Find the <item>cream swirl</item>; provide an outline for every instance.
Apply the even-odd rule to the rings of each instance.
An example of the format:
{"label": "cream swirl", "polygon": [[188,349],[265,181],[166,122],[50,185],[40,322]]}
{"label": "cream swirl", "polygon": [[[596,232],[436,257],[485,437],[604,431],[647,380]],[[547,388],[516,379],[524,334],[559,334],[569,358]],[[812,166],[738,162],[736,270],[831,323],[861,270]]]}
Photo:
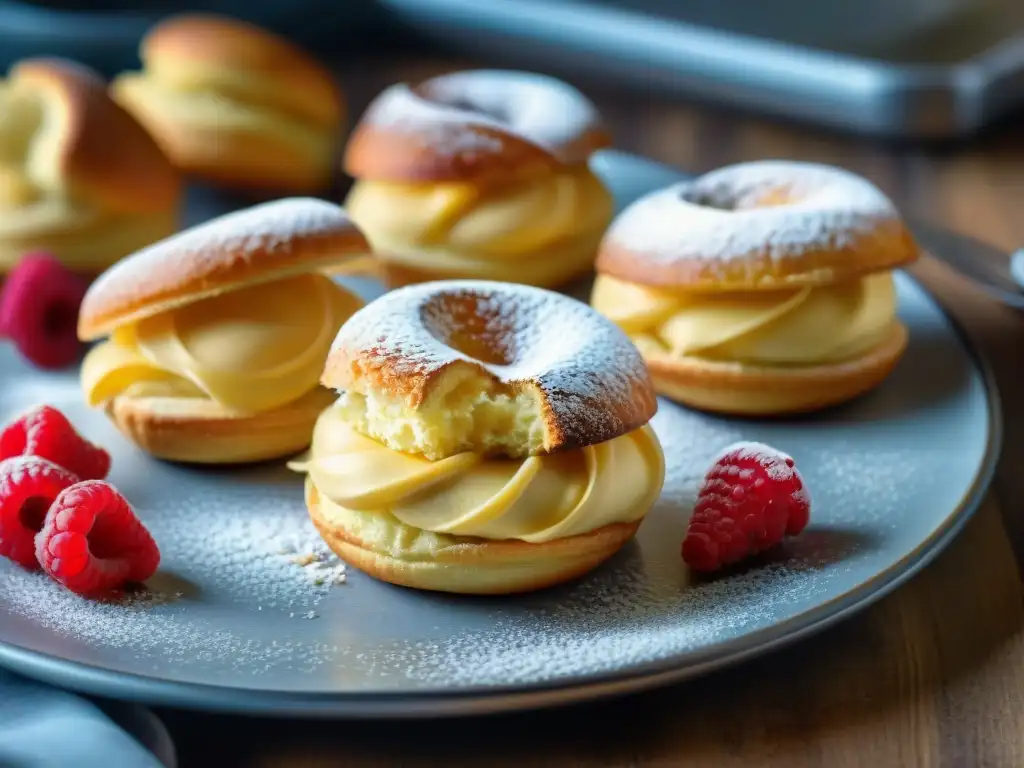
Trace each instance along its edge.
{"label": "cream swirl", "polygon": [[832,285],[787,290],[720,294],[690,294],[669,292],[600,275],[595,283],[591,305],[622,327],[643,352],[772,365],[792,365],[830,363],[855,357],[880,345],[896,320],[896,296],[891,272],[882,272]]}
{"label": "cream swirl", "polygon": [[610,194],[585,165],[490,189],[483,189],[469,182],[420,184],[373,181],[357,181],[345,204],[354,221],[363,229],[382,258],[408,267],[432,270],[451,276],[487,278],[551,286],[592,263],[600,239],[612,215],[613,203]]}
{"label": "cream swirl", "polygon": [[660,444],[649,424],[615,439],[573,451],[519,459],[489,458],[469,451],[436,461],[390,449],[352,429],[337,408],[330,408],[319,417],[308,456],[289,465],[307,474],[319,493],[341,509],[392,517],[408,528],[436,533],[496,540],[516,539],[534,544],[583,534],[614,523],[636,522],[646,514],[660,493],[664,475],[664,459]]}
{"label": "cream swirl", "polygon": [[90,406],[127,392],[157,391],[210,398],[230,410],[253,413],[271,410],[296,400],[316,388],[334,335],[345,319],[358,307],[359,300],[322,275],[304,275],[251,286],[165,312],[114,331],[111,340],[92,349],[82,364],[81,379]]}

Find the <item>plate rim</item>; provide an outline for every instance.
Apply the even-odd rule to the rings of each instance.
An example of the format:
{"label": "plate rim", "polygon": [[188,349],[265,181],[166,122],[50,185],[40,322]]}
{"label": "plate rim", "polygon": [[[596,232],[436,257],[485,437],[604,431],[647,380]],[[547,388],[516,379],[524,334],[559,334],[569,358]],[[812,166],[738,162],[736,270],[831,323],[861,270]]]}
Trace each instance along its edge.
{"label": "plate rim", "polygon": [[493,686],[474,685],[450,691],[289,692],[175,681],[106,669],[0,641],[0,664],[18,674],[86,694],[199,711],[265,716],[361,719],[399,718],[413,719],[496,714],[532,709],[543,709],[648,690],[689,679],[779,650],[816,634],[873,605],[910,580],[947,548],[982,504],[994,478],[1003,445],[1002,403],[993,369],[984,354],[949,308],[917,276],[902,272],[937,308],[949,325],[981,378],[988,412],[986,449],[969,489],[928,538],[900,560],[839,597],[820,604],[788,620],[687,655],[687,662],[681,667],[679,654],[619,670],[524,683]]}

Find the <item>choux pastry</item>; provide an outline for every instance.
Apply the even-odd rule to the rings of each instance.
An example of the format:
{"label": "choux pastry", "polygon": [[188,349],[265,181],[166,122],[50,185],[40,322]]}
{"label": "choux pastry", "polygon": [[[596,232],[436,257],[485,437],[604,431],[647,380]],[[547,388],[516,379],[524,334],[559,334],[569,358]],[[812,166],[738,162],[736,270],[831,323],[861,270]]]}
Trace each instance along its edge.
{"label": "choux pastry", "polygon": [[552,288],[591,271],[598,243],[613,213],[613,198],[587,166],[591,153],[611,143],[594,106],[574,88],[553,78],[520,72],[482,70],[449,74],[414,85],[400,84],[387,89],[371,105],[356,128],[345,152],[345,170],[356,179],[345,205],[369,238],[391,286],[444,278],[490,279]]}
{"label": "choux pastry", "polygon": [[81,367],[81,382],[88,405],[103,408],[120,430],[147,452],[159,458],[204,464],[225,464],[263,460],[295,453],[308,446],[316,417],[335,397],[318,383],[335,332],[362,302],[322,273],[367,248],[367,241],[339,206],[309,198],[291,198],[263,204],[207,222],[140,251],[111,268],[95,281],[83,299],[78,326],[79,337],[86,342],[108,337],[88,352]]}
{"label": "choux pastry", "polygon": [[890,201],[869,182],[841,169],[806,163],[764,161],[731,166],[648,195],[624,210],[611,226],[601,246],[591,304],[622,327],[642,352],[660,393],[696,408],[736,415],[776,415],[815,410],[847,401],[874,388],[886,378],[906,350],[908,331],[899,320],[892,270],[915,261],[919,249]]}
{"label": "choux pastry", "polygon": [[0,271],[7,272],[26,252],[49,251],[71,269],[88,274],[98,274],[125,255],[175,232],[183,186],[178,174],[148,133],[108,96],[105,83],[96,73],[76,63],[55,59],[26,59],[14,65],[5,80],[0,81]]}
{"label": "choux pastry", "polygon": [[345,113],[342,97],[329,72],[291,42],[244,22],[203,14],[189,14],[171,17],[154,27],[141,42],[142,72],[124,73],[111,84],[112,94],[149,129],[175,164],[186,173],[228,187],[261,193],[312,194],[327,190],[333,181],[337,149]]}
{"label": "choux pastry", "polygon": [[307,474],[306,497],[311,517],[326,542],[342,559],[380,579],[413,588],[463,593],[500,594],[534,590],[581,576],[607,559],[629,541],[662,491],[665,457],[649,421],[658,405],[642,358],[623,333],[584,304],[560,294],[526,286],[469,280],[437,282],[398,289],[360,309],[339,331],[323,373],[322,384],[342,393],[337,404],[326,409],[317,422],[310,451],[290,466]]}

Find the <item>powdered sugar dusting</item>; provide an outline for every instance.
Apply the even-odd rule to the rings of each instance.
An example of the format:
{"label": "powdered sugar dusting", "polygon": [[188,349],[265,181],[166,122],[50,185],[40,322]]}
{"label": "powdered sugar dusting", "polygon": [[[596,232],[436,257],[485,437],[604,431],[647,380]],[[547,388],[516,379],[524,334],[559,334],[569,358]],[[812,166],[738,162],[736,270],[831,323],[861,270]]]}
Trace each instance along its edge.
{"label": "powdered sugar dusting", "polygon": [[[257,673],[269,664],[293,663],[306,652],[297,646],[259,643],[237,631],[217,630],[188,622],[182,618],[209,602],[223,602],[271,621],[307,616],[331,591],[346,581],[346,569],[314,530],[302,503],[301,483],[268,483],[266,478],[242,472],[230,480],[203,473],[185,474],[171,495],[160,491],[160,467],[133,479],[113,478],[128,496],[162,550],[160,572],[149,583],[149,588],[117,600],[98,602],[77,597],[43,575],[0,562],[1,609],[30,619],[51,631],[100,648],[143,654],[161,647],[160,667],[196,658],[215,666],[236,665]],[[250,495],[241,507],[233,503],[238,490],[230,484],[250,482]],[[154,489],[146,480],[158,480]]]}
{"label": "powdered sugar dusting", "polygon": [[54,637],[52,652],[172,679],[310,691],[439,689],[552,681],[571,676],[606,673],[700,649],[773,626],[874,573],[881,539],[911,522],[906,502],[934,480],[905,469],[923,458],[932,465],[941,460],[941,440],[922,451],[893,439],[883,451],[811,429],[794,444],[791,431],[769,436],[766,443],[791,448],[818,500],[812,526],[772,557],[741,571],[708,580],[693,577],[681,562],[679,548],[694,501],[708,468],[726,448],[751,437],[746,424],[694,413],[663,400],[653,422],[667,458],[664,491],[633,543],[591,576],[554,590],[513,598],[467,599],[392,588],[353,570],[341,586],[321,582],[308,570],[311,563],[333,562],[302,509],[301,484],[289,473],[268,468],[228,473],[185,472],[147,461],[104,432],[101,441],[114,449],[118,482],[161,544],[165,560],[148,593],[117,604],[88,603],[43,577],[0,562],[0,637],[10,641],[12,632],[34,626],[32,638]]}
{"label": "powdered sugar dusting", "polygon": [[106,315],[115,307],[143,304],[152,297],[160,296],[187,284],[201,290],[208,279],[215,277],[229,266],[255,262],[262,259],[285,263],[299,241],[354,232],[356,228],[342,207],[319,199],[296,197],[263,203],[207,221],[154,244],[120,261],[97,278],[90,287],[83,301],[81,312],[86,319],[96,313]]}
{"label": "powdered sugar dusting", "polygon": [[397,84],[383,91],[369,107],[363,119],[367,123],[383,129],[416,135],[435,151],[449,157],[474,157],[478,155],[499,154],[505,146],[502,136],[508,129],[484,114],[444,107],[421,97],[406,84]]}
{"label": "powdered sugar dusting", "polygon": [[[339,331],[331,351],[357,359],[364,365],[380,364],[401,381],[436,372],[457,360],[477,365],[503,382],[536,381],[549,398],[553,412],[581,434],[614,433],[622,426],[622,412],[642,394],[652,392],[648,371],[638,351],[619,328],[584,303],[556,292],[527,286],[486,281],[454,280],[417,285],[392,291],[358,311]],[[492,351],[500,351],[507,361],[501,364],[476,359],[447,344],[456,323],[452,306],[469,296],[475,307],[471,319],[476,333]],[[342,390],[348,382],[335,383]]]}
{"label": "powdered sugar dusting", "polygon": [[47,475],[51,476],[60,482],[64,482],[70,485],[77,481],[77,477],[62,467],[47,460],[34,456],[20,455],[7,458],[0,462],[0,482],[9,483],[14,486]]}
{"label": "powdered sugar dusting", "polygon": [[751,460],[756,462],[764,468],[769,478],[779,481],[788,481],[795,475],[795,467],[792,457],[774,447],[755,441],[739,441],[722,449],[716,461],[728,456],[734,456],[738,460]]}
{"label": "powdered sugar dusting", "polygon": [[594,105],[576,89],[555,78],[524,72],[489,70],[475,70],[439,76],[415,86],[399,84],[386,89],[369,107],[363,120],[382,129],[405,131],[419,136],[436,151],[449,155],[501,153],[503,146],[501,135],[509,135],[547,150],[564,162],[581,162],[587,158],[576,144],[583,135],[600,127],[600,118]]}
{"label": "powdered sugar dusting", "polygon": [[869,181],[843,170],[811,163],[763,161],[728,166],[696,179],[655,191],[629,205],[609,228],[608,239],[665,264],[682,261],[727,262],[750,259],[765,252],[773,262],[800,257],[813,250],[840,249],[856,243],[867,243],[902,227],[898,213],[889,199]]}
{"label": "powdered sugar dusting", "polygon": [[[264,691],[336,695],[449,691],[471,686],[565,683],[580,676],[629,673],[662,659],[681,665],[720,658],[728,649],[752,650],[840,604],[852,591],[899,571],[928,544],[976,479],[989,438],[985,386],[938,312],[908,280],[899,279],[902,314],[923,344],[910,343],[906,361],[878,392],[847,407],[804,419],[770,423],[703,416],[662,400],[653,424],[666,452],[666,480],[661,497],[632,542],[607,564],[570,585],[530,595],[489,599],[438,595],[391,587],[349,568],[345,583],[332,585],[315,575],[318,563],[340,572],[309,523],[298,477],[275,464],[236,470],[194,470],[150,460],[128,444],[100,413],[84,408],[74,372],[51,374],[30,370],[9,346],[0,346],[4,385],[0,390],[0,421],[41,400],[62,409],[87,438],[110,449],[113,459],[112,482],[125,494],[160,544],[165,558],[147,593],[113,604],[89,603],[45,578],[0,560],[0,642],[81,664],[165,680],[251,690],[255,702]],[[678,555],[691,507],[708,468],[724,448],[741,441],[760,442],[792,455],[815,501],[815,517],[804,532],[767,557],[709,580],[694,578]]]}
{"label": "powdered sugar dusting", "polygon": [[[841,441],[833,447],[827,440],[816,451],[802,450],[797,460],[812,465],[810,481],[825,497],[815,524],[773,556],[746,570],[708,580],[695,577],[680,563],[679,544],[706,470],[726,449],[742,440],[743,425],[695,414],[664,401],[653,423],[663,443],[667,462],[666,484],[661,499],[640,531],[639,546],[628,548],[596,575],[542,596],[529,596],[501,611],[495,626],[435,642],[401,643],[371,659],[365,654],[360,662],[388,668],[407,668],[409,677],[422,684],[448,688],[461,685],[507,685],[553,681],[579,675],[607,673],[701,649],[772,625],[794,610],[811,607],[862,569],[880,544],[862,523],[864,511],[905,519],[895,467],[907,465],[907,458],[892,450],[873,456]],[[837,473],[844,479],[832,490]]]}

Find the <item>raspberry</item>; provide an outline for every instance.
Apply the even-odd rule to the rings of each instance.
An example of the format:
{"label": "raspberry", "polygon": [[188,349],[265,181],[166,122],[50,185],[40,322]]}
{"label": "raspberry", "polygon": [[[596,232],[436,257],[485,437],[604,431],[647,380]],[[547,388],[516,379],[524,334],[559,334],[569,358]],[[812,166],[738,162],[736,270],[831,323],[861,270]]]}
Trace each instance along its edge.
{"label": "raspberry", "polygon": [[62,491],[78,482],[79,478],[60,466],[37,457],[20,456],[0,461],[0,554],[31,570],[39,567],[35,552],[34,538],[42,526],[47,510]]}
{"label": "raspberry", "polygon": [[798,535],[809,522],[810,499],[791,457],[763,443],[735,443],[724,449],[705,476],[682,546],[682,558],[696,571],[713,571],[778,544],[787,535]]}
{"label": "raspberry", "polygon": [[148,531],[138,519],[126,499],[111,484],[98,480],[79,482],[63,491],[53,503],[35,540],[36,555],[40,564],[49,575],[73,592],[85,596],[97,595],[121,588],[127,584],[143,582],[156,572],[160,559],[158,547]]}
{"label": "raspberry", "polygon": [[63,413],[48,405],[41,405],[24,413],[0,432],[0,460],[20,455],[39,456],[67,469],[82,479],[102,479],[109,473],[111,462],[109,453],[88,441],[78,433]]}
{"label": "raspberry", "polygon": [[24,256],[9,274],[0,296],[0,331],[10,339],[25,358],[40,368],[49,369],[64,368],[77,360],[83,347],[76,334],[79,309],[87,288],[87,283],[82,277],[70,271],[52,255],[40,253]]}

